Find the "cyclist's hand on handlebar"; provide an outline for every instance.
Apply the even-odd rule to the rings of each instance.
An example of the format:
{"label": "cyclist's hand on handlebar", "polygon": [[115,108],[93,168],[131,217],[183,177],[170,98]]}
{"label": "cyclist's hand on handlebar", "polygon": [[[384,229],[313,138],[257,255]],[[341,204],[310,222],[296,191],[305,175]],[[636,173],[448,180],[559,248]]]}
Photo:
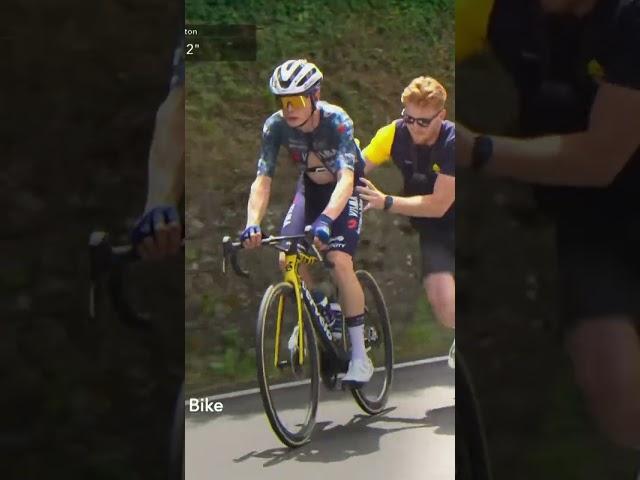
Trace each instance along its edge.
{"label": "cyclist's hand on handlebar", "polygon": [[179,252],[181,244],[181,227],[180,218],[176,208],[170,205],[161,205],[148,210],[136,223],[131,233],[131,242],[136,251],[143,260],[159,260],[175,254]]}
{"label": "cyclist's hand on handlebar", "polygon": [[311,226],[311,232],[314,238],[314,245],[320,250],[326,250],[328,247],[333,219],[322,213]]}
{"label": "cyclist's hand on handlebar", "polygon": [[244,248],[249,249],[257,248],[261,246],[262,234],[260,226],[256,225],[250,225],[252,226],[247,226],[241,235],[240,240]]}

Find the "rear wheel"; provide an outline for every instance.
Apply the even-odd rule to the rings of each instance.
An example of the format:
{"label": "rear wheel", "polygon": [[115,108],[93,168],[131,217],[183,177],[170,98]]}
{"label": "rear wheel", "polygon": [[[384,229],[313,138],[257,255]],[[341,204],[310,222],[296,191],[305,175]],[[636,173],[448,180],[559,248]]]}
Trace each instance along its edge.
{"label": "rear wheel", "polygon": [[483,427],[475,393],[470,378],[468,370],[459,352],[456,358],[456,468],[455,478],[461,480],[488,480],[492,478],[489,464],[487,447]]}
{"label": "rear wheel", "polygon": [[[308,442],[314,427],[318,401],[319,374],[318,359],[319,355],[315,337],[306,308],[302,304],[304,358],[300,364],[299,350],[298,311],[293,285],[283,282],[269,287],[263,297],[258,316],[256,335],[256,351],[259,386],[266,415],[274,432],[283,443],[290,447],[298,447]],[[280,312],[281,316],[279,335],[276,335],[277,320]],[[276,355],[276,344],[278,351]]]}
{"label": "rear wheel", "polygon": [[[365,323],[364,327],[365,345],[369,357],[372,361],[375,369],[371,380],[361,388],[353,389],[352,393],[357,404],[368,414],[376,414],[382,411],[386,405],[392,384],[393,376],[393,342],[388,310],[381,291],[373,276],[365,270],[357,270],[356,275],[363,289],[365,298]],[[348,332],[344,331],[343,338],[348,342]]]}

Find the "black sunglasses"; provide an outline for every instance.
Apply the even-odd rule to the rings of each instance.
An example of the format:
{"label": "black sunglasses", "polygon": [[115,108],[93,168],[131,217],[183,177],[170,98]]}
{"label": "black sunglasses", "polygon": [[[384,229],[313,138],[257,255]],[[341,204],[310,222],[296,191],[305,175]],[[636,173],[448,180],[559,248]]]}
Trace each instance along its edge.
{"label": "black sunglasses", "polygon": [[405,123],[411,125],[409,124],[417,123],[421,127],[425,128],[429,126],[434,119],[438,116],[443,109],[439,111],[433,116],[430,118],[417,118],[406,114],[403,108],[401,115]]}

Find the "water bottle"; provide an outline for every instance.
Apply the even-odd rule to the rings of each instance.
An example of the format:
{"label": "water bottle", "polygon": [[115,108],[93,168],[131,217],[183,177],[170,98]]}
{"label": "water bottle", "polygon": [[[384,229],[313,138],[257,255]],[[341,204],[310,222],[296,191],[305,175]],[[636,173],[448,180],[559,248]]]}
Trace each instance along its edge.
{"label": "water bottle", "polygon": [[322,314],[324,315],[328,322],[332,334],[333,340],[340,341],[342,338],[342,313],[340,304],[336,302],[330,301],[328,297],[322,292],[318,290],[315,290],[311,292],[315,303]]}
{"label": "water bottle", "polygon": [[317,290],[312,290],[311,294],[313,299],[320,311],[324,313],[328,311],[329,301],[328,297],[321,291]]}

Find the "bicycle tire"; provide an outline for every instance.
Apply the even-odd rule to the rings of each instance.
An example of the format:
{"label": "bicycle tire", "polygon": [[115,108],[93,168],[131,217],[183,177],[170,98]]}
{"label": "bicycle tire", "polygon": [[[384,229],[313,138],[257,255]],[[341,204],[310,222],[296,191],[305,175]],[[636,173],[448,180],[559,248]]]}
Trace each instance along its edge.
{"label": "bicycle tire", "polygon": [[[393,379],[393,375],[394,351],[391,327],[387,306],[381,291],[374,277],[368,272],[364,270],[359,270],[355,272],[365,292],[365,300],[367,290],[371,293],[379,321],[378,326],[382,333],[383,338],[382,345],[385,357],[384,361],[385,375],[383,387],[379,393],[375,398],[370,398],[363,389],[352,389],[351,391],[354,398],[359,407],[368,414],[373,415],[378,414],[385,408],[392,385]],[[365,329],[367,325],[368,314],[365,318]],[[366,307],[369,311],[373,305],[367,305]]]}
{"label": "bicycle tire", "polygon": [[296,448],[308,443],[315,425],[315,418],[318,406],[319,386],[319,356],[316,338],[305,307],[303,306],[303,321],[307,350],[307,358],[311,363],[311,376],[310,403],[305,421],[298,432],[290,431],[281,420],[276,410],[270,390],[265,368],[266,362],[274,360],[265,358],[265,334],[267,322],[267,317],[274,302],[278,302],[282,294],[294,301],[295,297],[293,286],[285,281],[271,286],[266,290],[259,309],[256,333],[256,353],[258,380],[262,401],[268,421],[277,437],[288,447]]}
{"label": "bicycle tire", "polygon": [[465,363],[460,353],[456,351],[456,471],[455,478],[459,480],[490,480],[492,476],[489,461],[488,450],[476,395]]}
{"label": "bicycle tire", "polygon": [[170,463],[169,476],[169,480],[185,479],[184,460],[184,447],[185,443],[184,420],[184,405],[185,401],[184,396],[184,383],[182,383],[176,399],[176,404],[174,408],[174,414],[171,431],[169,458]]}

